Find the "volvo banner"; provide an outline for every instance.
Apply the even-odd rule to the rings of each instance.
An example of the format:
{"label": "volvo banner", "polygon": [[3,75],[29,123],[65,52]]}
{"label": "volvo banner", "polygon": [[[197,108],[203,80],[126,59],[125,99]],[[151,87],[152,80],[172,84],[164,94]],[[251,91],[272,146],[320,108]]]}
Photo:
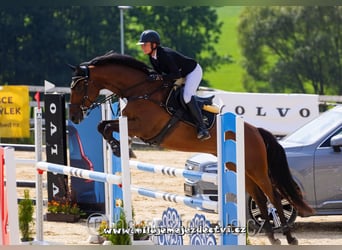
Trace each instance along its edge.
{"label": "volvo banner", "polygon": [[[66,122],[65,99],[64,95],[58,94],[45,94],[45,110],[46,144],[46,152],[47,162],[55,163],[58,164],[67,165],[67,157],[66,134]],[[66,197],[68,190],[68,180],[66,175],[57,174],[50,172],[47,173],[48,193],[48,201],[55,200],[57,197],[60,198]]]}
{"label": "volvo banner", "polygon": [[319,115],[319,95],[301,94],[291,94],[257,93],[241,93],[220,91],[201,91],[198,95],[215,95],[214,102],[223,108],[223,112],[231,112],[242,117],[247,122],[257,127],[262,127],[279,136],[284,136],[305,124],[315,118]]}

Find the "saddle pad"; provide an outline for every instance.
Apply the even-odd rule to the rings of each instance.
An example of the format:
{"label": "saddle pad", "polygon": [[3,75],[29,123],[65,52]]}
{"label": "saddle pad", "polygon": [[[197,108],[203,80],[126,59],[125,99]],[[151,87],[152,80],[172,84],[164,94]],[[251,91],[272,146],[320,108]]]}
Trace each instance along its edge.
{"label": "saddle pad", "polygon": [[[195,122],[190,113],[186,108],[186,107],[182,105],[180,99],[181,101],[182,95],[181,97],[183,87],[179,87],[177,88],[173,88],[170,92],[165,104],[166,108],[166,110],[170,115],[174,115],[178,109],[181,109],[185,110],[182,117],[181,118],[182,121],[187,123],[195,127],[197,127],[196,126]],[[214,125],[216,117],[216,114],[207,111],[202,109],[203,104],[201,102],[197,102],[202,112],[203,117],[205,124],[209,130]]]}

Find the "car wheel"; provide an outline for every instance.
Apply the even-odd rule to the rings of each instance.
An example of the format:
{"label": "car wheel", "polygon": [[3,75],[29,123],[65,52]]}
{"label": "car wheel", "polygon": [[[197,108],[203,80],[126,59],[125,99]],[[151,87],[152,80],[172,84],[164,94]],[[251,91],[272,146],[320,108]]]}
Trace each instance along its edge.
{"label": "car wheel", "polygon": [[[262,226],[264,222],[264,220],[262,219],[260,210],[253,198],[249,196],[247,198],[247,213],[248,229],[251,230],[257,230],[259,231]],[[293,206],[285,199],[282,199],[282,205],[287,222],[290,226],[293,225],[297,215],[297,213]],[[276,208],[268,201],[267,205],[268,209],[269,219],[274,231],[277,231],[281,229],[281,225],[279,217]]]}

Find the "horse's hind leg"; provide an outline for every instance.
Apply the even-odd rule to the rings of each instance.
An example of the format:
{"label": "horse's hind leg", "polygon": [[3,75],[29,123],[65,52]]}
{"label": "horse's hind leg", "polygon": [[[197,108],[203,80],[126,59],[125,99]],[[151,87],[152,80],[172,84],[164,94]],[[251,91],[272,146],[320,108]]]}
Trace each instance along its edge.
{"label": "horse's hind leg", "polygon": [[293,245],[298,245],[298,240],[294,237],[292,236],[290,227],[287,222],[286,217],[285,219],[283,208],[281,202],[281,197],[279,193],[275,191],[273,199],[270,196],[270,200],[277,210],[279,218],[281,222],[281,225],[283,233],[286,236],[288,244]]}
{"label": "horse's hind leg", "polygon": [[271,224],[270,223],[267,204],[267,198],[261,189],[256,185],[254,183],[251,179],[249,182],[246,178],[246,183],[248,188],[249,186],[248,192],[252,197],[254,199],[260,210],[262,218],[264,219],[264,223],[261,227],[265,232],[269,240],[272,245],[280,245],[281,241],[280,240],[275,238],[273,229]]}
{"label": "horse's hind leg", "polygon": [[[279,240],[275,240],[273,234],[273,232],[269,230],[269,222],[267,209],[266,202],[267,198],[266,198],[265,194],[267,195],[270,201],[277,210],[278,215],[280,220],[283,233],[286,237],[288,242],[288,244],[294,245],[298,245],[298,240],[294,237],[291,235],[291,231],[284,214],[283,208],[281,202],[281,197],[279,193],[269,184],[270,186],[266,190],[265,186],[264,188],[265,191],[263,193],[259,187],[257,192],[256,190],[254,196],[251,194],[253,198],[256,197],[255,200],[260,208],[263,218],[267,218],[264,227],[267,232],[267,235],[269,239],[272,244],[278,244]],[[264,217],[264,211],[266,211],[267,217]],[[264,198],[260,198],[262,197],[263,194]],[[258,202],[259,199],[259,204]]]}

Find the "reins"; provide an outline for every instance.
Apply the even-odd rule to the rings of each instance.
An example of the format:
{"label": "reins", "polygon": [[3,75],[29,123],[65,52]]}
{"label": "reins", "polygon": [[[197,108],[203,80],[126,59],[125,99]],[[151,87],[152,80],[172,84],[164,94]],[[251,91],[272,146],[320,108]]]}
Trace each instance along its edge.
{"label": "reins", "polygon": [[[141,95],[133,96],[126,96],[124,97],[128,99],[126,100],[133,102],[131,101],[142,100],[147,100],[152,102],[162,107],[166,106],[165,105],[162,100],[160,101],[151,99],[151,96],[159,91],[163,89],[166,89],[173,85],[173,83],[163,82],[162,84],[148,92]],[[132,87],[136,87],[148,81],[145,80],[139,84],[134,85],[131,87],[129,89],[133,89]],[[125,91],[126,92],[128,89],[126,89]]]}
{"label": "reins", "polygon": [[[120,90],[120,95],[112,94],[108,96],[103,99],[97,99],[93,101],[89,99],[88,92],[88,84],[93,81],[89,81],[89,70],[88,65],[81,65],[80,68],[82,71],[82,75],[72,77],[71,89],[76,87],[76,86],[80,81],[84,81],[84,93],[81,105],[79,106],[82,111],[84,116],[87,116],[92,110],[115,97],[126,98],[128,102],[139,100],[147,100],[152,102],[162,107],[165,107],[165,103],[163,101],[155,100],[151,99],[151,96],[164,88],[166,89],[175,84],[168,82],[164,82],[157,87],[141,95],[127,95],[127,91],[128,92],[137,88],[146,83],[151,82],[147,78],[134,84],[131,86],[123,90]],[[85,106],[86,102],[90,103],[89,107]],[[114,114],[113,109],[112,112]]]}

